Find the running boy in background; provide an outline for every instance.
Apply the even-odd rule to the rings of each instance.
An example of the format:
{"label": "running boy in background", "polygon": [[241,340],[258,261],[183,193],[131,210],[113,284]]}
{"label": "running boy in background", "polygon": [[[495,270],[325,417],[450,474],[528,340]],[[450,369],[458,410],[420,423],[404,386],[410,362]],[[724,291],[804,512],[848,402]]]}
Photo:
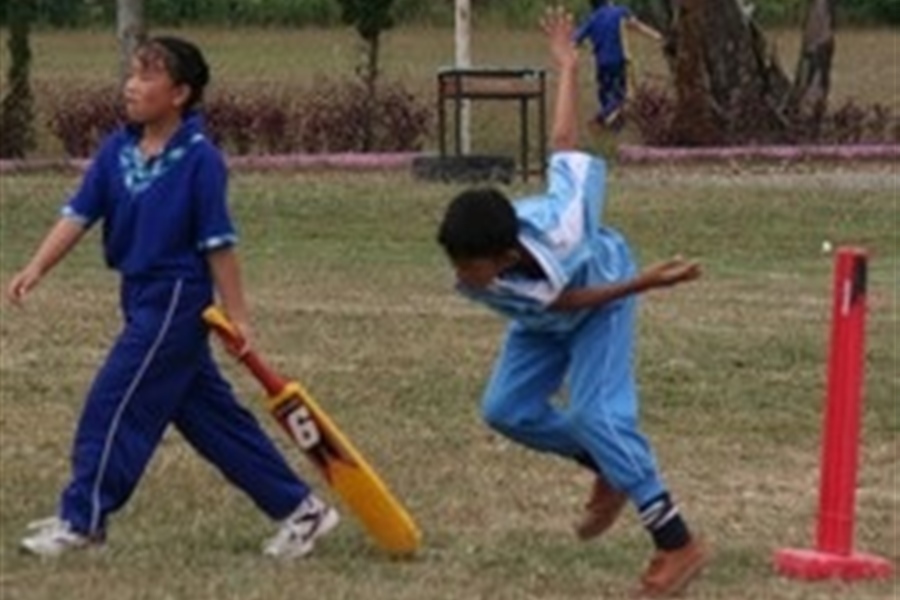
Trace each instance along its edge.
{"label": "running boy in background", "polygon": [[[547,193],[512,203],[494,188],[464,191],[449,204],[437,236],[454,267],[460,292],[512,319],[485,395],[483,409],[487,423],[504,435],[535,450],[549,452],[577,461],[596,475],[584,520],[576,528],[581,539],[597,538],[613,524],[627,500],[634,503],[657,551],[641,580],[641,592],[648,597],[666,596],[682,590],[701,570],[710,556],[705,544],[691,534],[659,474],[651,448],[638,427],[638,401],[632,357],[637,294],[697,279],[700,266],[677,257],[637,273],[627,242],[617,231],[600,224],[605,190],[605,165],[601,160],[577,151],[577,51],[572,42],[572,18],[564,9],[550,9],[542,22],[558,77]],[[551,398],[568,379],[569,404],[563,411],[551,404]]]}
{"label": "running boy in background", "polygon": [[188,442],[232,483],[249,495],[258,507],[281,526],[263,547],[267,556],[297,557],[311,552],[315,540],[337,525],[338,513],[318,499],[292,471],[249,411],[239,405],[213,360],[201,312],[212,303],[215,289],[232,322],[247,336],[248,317],[234,245],[238,241],[226,205],[227,171],[221,154],[203,133],[202,117],[195,109],[209,80],[209,68],[200,50],[189,42],[173,37],[155,37],[138,47],[123,94],[129,124],[106,139],[77,192],[62,209],[62,215],[24,269],[8,285],[8,297],[17,305],[78,242],[93,224],[103,221],[103,248],[107,265],[121,273],[121,306],[125,325],[91,387],[75,435],[70,482],[62,494],[57,516],[34,523],[21,548],[37,555],[54,556],[104,540],[109,516],[127,502],[169,423],[173,424]]}
{"label": "running boy in background", "polygon": [[628,93],[629,61],[624,25],[656,41],[662,41],[662,35],[654,29],[638,20],[627,7],[615,5],[613,0],[592,0],[593,13],[578,27],[574,35],[575,44],[580,44],[586,39],[590,39],[593,49],[595,59],[597,94],[600,108],[595,118],[596,124],[614,127],[621,123],[622,110]]}

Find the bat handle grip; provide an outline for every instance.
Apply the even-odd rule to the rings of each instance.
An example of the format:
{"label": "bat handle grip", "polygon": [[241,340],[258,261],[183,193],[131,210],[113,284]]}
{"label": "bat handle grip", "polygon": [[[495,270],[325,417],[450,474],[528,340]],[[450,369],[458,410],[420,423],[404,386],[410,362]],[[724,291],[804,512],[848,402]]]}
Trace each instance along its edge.
{"label": "bat handle grip", "polygon": [[269,397],[274,397],[281,393],[288,382],[270,369],[254,351],[251,350],[246,352],[240,357],[240,361],[245,364],[252,374],[262,385]]}
{"label": "bat handle grip", "polygon": [[227,346],[237,354],[245,344],[245,340],[239,331],[218,306],[213,305],[206,308],[202,314],[202,318],[209,328],[217,334]]}
{"label": "bat handle grip", "polygon": [[287,382],[266,365],[257,353],[245,347],[245,341],[238,331],[223,312],[217,306],[210,306],[203,313],[202,318],[207,324],[222,340],[227,347],[234,352],[240,362],[244,363],[254,376],[262,385],[269,396],[274,396],[280,393]]}

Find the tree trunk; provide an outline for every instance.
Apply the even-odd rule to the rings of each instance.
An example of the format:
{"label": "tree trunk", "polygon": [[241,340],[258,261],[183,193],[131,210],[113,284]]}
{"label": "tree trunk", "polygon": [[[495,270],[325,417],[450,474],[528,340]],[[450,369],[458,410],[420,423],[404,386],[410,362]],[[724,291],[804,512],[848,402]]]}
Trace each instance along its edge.
{"label": "tree trunk", "polygon": [[714,143],[746,143],[779,139],[785,135],[789,125],[782,111],[791,86],[775,56],[769,50],[765,39],[740,0],[681,0],[674,21],[674,72],[678,104],[675,126],[677,142],[691,145],[706,145]]}
{"label": "tree trunk", "polygon": [[801,120],[818,124],[825,113],[830,87],[830,71],[835,47],[834,34],[835,10],[836,0],[809,0],[800,54],[794,83],[790,94],[789,109],[794,117]]}
{"label": "tree trunk", "polygon": [[120,50],[120,78],[124,83],[130,69],[130,61],[135,48],[146,39],[146,26],[143,0],[117,0],[117,34]]}
{"label": "tree trunk", "polygon": [[8,74],[8,87],[7,92],[0,105],[0,158],[23,158],[27,152],[34,148],[34,123],[33,96],[30,86],[30,72],[31,52],[29,40],[31,21],[33,17],[34,4],[33,0],[16,0],[8,5],[8,22],[10,29],[8,47],[11,59]]}
{"label": "tree trunk", "polygon": [[367,62],[364,80],[367,92],[363,137],[363,151],[368,152],[372,150],[374,143],[374,129],[377,86],[377,81],[379,73],[380,41],[380,33],[375,35],[367,41]]}
{"label": "tree trunk", "polygon": [[722,142],[722,122],[718,118],[711,98],[704,54],[704,31],[703,12],[706,0],[683,0],[675,21],[676,25],[673,29],[675,41],[675,60],[671,62],[674,72],[676,95],[676,108],[672,126],[674,143],[678,145],[710,145]]}

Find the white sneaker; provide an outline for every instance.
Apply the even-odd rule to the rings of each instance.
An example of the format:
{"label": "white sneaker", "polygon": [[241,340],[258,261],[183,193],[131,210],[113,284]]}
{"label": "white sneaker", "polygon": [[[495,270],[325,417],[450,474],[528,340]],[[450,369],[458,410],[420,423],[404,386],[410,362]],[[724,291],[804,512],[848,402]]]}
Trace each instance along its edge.
{"label": "white sneaker", "polygon": [[44,557],[55,557],[73,549],[82,548],[91,544],[91,539],[72,530],[69,523],[57,517],[52,517],[27,524],[27,529],[32,532],[21,540],[20,547],[29,553]]}
{"label": "white sneaker", "polygon": [[283,558],[295,558],[305,556],[313,550],[315,540],[324,535],[336,527],[340,520],[338,512],[333,508],[327,505],[311,493],[288,518],[281,522],[278,532],[264,544],[263,553],[268,556]]}

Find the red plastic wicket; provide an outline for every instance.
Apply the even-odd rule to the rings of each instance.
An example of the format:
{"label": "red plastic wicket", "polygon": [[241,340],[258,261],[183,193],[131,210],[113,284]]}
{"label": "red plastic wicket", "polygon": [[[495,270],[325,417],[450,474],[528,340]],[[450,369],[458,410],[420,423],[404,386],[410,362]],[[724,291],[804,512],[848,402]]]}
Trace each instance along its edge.
{"label": "red plastic wicket", "polygon": [[786,549],[778,551],[775,556],[776,570],[783,575],[809,580],[831,578],[849,580],[888,577],[892,574],[892,564],[884,558],[853,552],[855,507],[864,367],[866,292],[868,257],[864,249],[850,247],[838,248],[835,264],[831,337],[828,367],[828,387],[824,421],[818,522],[815,550]]}

